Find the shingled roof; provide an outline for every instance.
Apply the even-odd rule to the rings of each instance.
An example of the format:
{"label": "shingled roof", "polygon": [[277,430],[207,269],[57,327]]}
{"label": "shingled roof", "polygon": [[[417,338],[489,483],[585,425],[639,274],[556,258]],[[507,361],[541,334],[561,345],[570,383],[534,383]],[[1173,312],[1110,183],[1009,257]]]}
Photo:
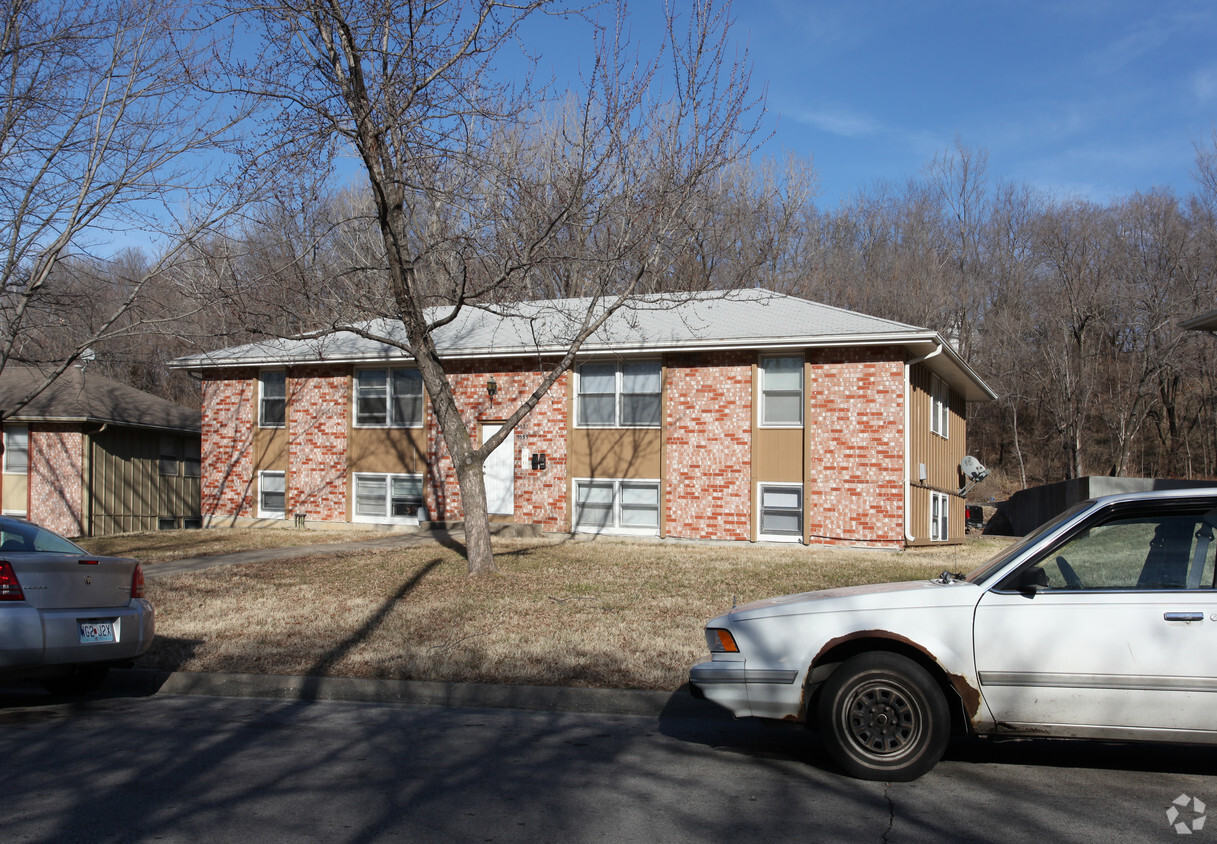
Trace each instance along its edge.
{"label": "shingled roof", "polygon": [[[893,345],[903,346],[912,358],[935,354],[930,365],[970,400],[991,400],[995,395],[935,331],[761,289],[635,296],[582,345],[582,356],[675,351]],[[492,306],[468,306],[432,337],[441,358],[503,358],[559,354],[568,348],[590,308],[593,312],[600,303],[587,299],[557,299]],[[317,361],[352,363],[409,360],[409,355],[390,343],[370,339],[356,331],[340,331],[312,336],[262,341],[176,359],[169,366],[193,371],[281,365]],[[364,333],[407,344],[403,324],[381,319],[354,326]],[[433,321],[447,315],[449,308],[432,308],[426,316]]]}
{"label": "shingled roof", "polygon": [[[97,374],[84,371],[72,365],[49,386],[11,417],[12,421],[29,422],[51,422],[102,423],[170,431],[196,433],[201,432],[201,413]],[[8,363],[0,374],[0,406],[11,406],[44,383],[47,373],[39,367]]]}

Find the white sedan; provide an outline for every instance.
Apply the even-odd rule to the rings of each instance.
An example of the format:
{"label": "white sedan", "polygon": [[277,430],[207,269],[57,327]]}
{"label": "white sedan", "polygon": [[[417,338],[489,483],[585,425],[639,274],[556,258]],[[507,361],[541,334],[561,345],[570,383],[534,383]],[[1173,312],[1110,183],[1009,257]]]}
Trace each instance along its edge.
{"label": "white sedan", "polygon": [[831,755],[846,772],[860,778],[891,781],[916,779],[936,765],[952,735],[1051,737],[1217,743],[1217,592],[1214,581],[1214,529],[1217,525],[1217,489],[1185,489],[1103,497],[1076,505],[966,576],[946,573],[935,580],[842,588],[769,599],[736,607],[705,626],[711,658],[690,669],[693,692],[722,705],[738,716],[804,722],[818,729]]}
{"label": "white sedan", "polygon": [[0,517],[0,679],[37,679],[53,693],[75,694],[89,692],[101,684],[111,666],[127,664],[151,647],[155,625],[153,607],[143,596],[144,580],[140,565],[133,559],[92,555],[63,537],[25,521]]}

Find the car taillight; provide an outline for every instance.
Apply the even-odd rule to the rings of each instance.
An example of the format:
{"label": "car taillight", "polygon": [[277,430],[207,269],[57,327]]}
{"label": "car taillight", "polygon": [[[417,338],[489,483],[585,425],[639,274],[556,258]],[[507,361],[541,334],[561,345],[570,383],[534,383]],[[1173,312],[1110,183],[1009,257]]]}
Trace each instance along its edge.
{"label": "car taillight", "polygon": [[0,561],[0,601],[23,601],[25,596],[10,563],[6,561]]}
{"label": "car taillight", "polygon": [[132,576],[131,594],[131,598],[143,598],[145,582],[141,566],[137,563]]}

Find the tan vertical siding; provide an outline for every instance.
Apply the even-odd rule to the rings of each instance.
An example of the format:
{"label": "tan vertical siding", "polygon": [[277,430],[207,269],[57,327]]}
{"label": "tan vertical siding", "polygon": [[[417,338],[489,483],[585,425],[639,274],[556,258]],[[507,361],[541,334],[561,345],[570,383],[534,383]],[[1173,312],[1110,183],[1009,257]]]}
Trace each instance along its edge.
{"label": "tan vertical siding", "polygon": [[[909,424],[910,476],[911,487],[909,528],[914,538],[913,545],[930,544],[931,491],[950,493],[948,521],[948,542],[961,542],[964,536],[964,500],[956,495],[963,483],[958,466],[966,452],[967,429],[966,402],[954,389],[950,392],[948,430],[945,438],[931,431],[930,422],[932,373],[927,366],[916,365],[912,368]],[[925,468],[925,478],[921,477],[921,466]]]}
{"label": "tan vertical siding", "polygon": [[[160,518],[173,518],[176,526],[181,527],[183,518],[199,518],[201,507],[201,478],[184,476],[184,461],[178,460],[177,475],[160,475],[161,433],[125,428],[110,428],[89,437],[89,458],[86,471],[92,477],[87,511],[91,524],[85,529],[94,536],[122,532],[158,530]],[[178,455],[184,455],[187,435],[168,435],[177,439]]]}

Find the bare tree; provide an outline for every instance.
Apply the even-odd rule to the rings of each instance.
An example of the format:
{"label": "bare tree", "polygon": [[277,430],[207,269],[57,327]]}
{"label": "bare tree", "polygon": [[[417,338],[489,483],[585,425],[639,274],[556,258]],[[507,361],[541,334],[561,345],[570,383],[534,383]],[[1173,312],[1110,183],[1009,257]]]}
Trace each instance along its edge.
{"label": "bare tree", "polygon": [[[728,9],[707,0],[693,2],[687,22],[668,13],[664,47],[651,61],[641,61],[627,39],[624,7],[610,9],[610,25],[585,28],[592,20],[579,7],[548,0],[412,3],[401,0],[305,0],[251,4],[233,0],[224,6],[261,43],[257,60],[230,68],[239,90],[262,99],[267,131],[253,155],[262,166],[299,169],[311,163],[325,172],[337,156],[354,150],[370,197],[370,226],[380,246],[364,263],[330,275],[318,292],[333,303],[330,330],[352,330],[400,348],[415,359],[461,489],[470,573],[493,571],[482,463],[568,369],[584,341],[638,291],[662,290],[687,239],[698,198],[730,163],[747,154],[756,128],[746,57],[731,55]],[[566,279],[564,291],[586,297],[588,306],[576,313],[554,311],[543,323],[550,343],[560,339],[567,351],[550,365],[534,391],[509,415],[497,434],[477,446],[463,418],[433,336],[468,308],[489,308],[506,315],[553,279]],[[563,15],[594,37],[579,87],[536,81],[536,57],[520,47],[532,18]],[[366,320],[380,315],[404,327],[406,341],[370,331]],[[511,61],[525,70],[510,79],[499,69]],[[384,280],[369,287],[358,282],[379,275]]]}
{"label": "bare tree", "polygon": [[[202,48],[183,36],[180,10],[165,0],[130,3],[119,0],[10,0],[0,7],[0,100],[0,195],[4,196],[0,233],[0,370],[11,360],[46,364],[44,388],[88,348],[108,338],[147,329],[147,325],[126,318],[150,279],[181,250],[183,236],[211,221],[202,172],[208,165],[204,154],[215,149],[240,111],[235,101],[225,104],[225,116],[197,99],[194,84],[208,72]],[[160,250],[158,261],[132,262],[114,258],[135,238]],[[17,412],[36,392],[0,410],[0,420]],[[155,243],[156,233],[169,231],[179,240]],[[110,264],[108,272],[79,273],[79,269]],[[57,327],[73,319],[78,332],[62,332]]]}

